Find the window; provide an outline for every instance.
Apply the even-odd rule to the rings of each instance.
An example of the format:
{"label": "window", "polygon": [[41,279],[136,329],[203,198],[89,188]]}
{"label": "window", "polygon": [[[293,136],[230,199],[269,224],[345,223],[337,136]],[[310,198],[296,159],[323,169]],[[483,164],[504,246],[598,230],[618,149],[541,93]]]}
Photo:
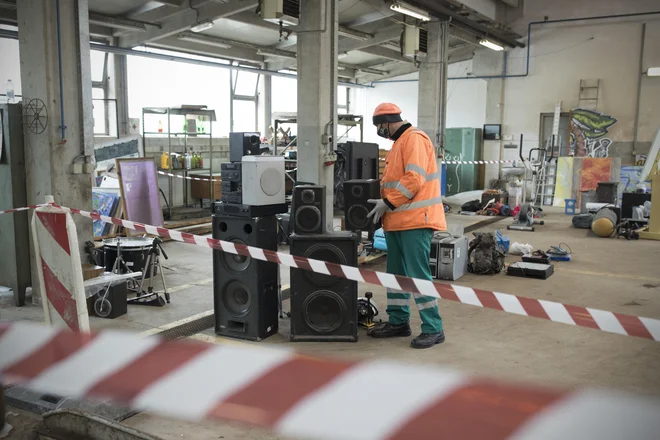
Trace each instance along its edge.
{"label": "window", "polygon": [[233,105],[233,132],[248,132],[257,131],[256,110],[256,101],[234,100]]}
{"label": "window", "polygon": [[105,90],[102,88],[92,88],[93,108],[94,130],[94,135],[109,135],[108,130],[108,126],[106,118],[107,116],[106,110],[107,106],[105,99]]}

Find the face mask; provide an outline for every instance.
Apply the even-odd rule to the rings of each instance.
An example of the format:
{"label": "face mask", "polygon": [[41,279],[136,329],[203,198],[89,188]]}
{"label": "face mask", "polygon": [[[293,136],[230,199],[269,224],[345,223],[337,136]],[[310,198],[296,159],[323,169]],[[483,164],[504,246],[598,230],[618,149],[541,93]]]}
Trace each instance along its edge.
{"label": "face mask", "polygon": [[388,139],[390,138],[390,134],[389,129],[388,127],[383,126],[379,128],[378,127],[377,134],[379,136]]}

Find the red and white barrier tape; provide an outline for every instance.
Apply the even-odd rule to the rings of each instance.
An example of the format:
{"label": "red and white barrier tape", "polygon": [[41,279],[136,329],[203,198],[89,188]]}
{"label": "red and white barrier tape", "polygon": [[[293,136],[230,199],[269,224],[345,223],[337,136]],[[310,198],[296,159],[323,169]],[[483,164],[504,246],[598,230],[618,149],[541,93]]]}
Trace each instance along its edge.
{"label": "red and white barrier tape", "polygon": [[449,160],[451,161],[443,161],[443,164],[468,164],[472,165],[477,164],[491,164],[508,163],[512,163],[516,161],[514,160],[490,160],[468,161],[453,161]]}
{"label": "red and white barrier tape", "polygon": [[660,320],[623,314],[585,307],[523,297],[504,293],[475,289],[469,287],[413,278],[317,260],[196,235],[126,220],[105,216],[99,214],[53,204],[52,206],[96,220],[123,226],[129,229],[169,238],[178,241],[292,267],[407,292],[411,292],[433,297],[525,316],[529,316],[561,323],[580,326],[617,334],[633,336],[660,341]]}
{"label": "red and white barrier tape", "polygon": [[221,181],[221,179],[210,179],[194,177],[181,175],[182,174],[176,174],[164,172],[159,170],[158,172],[159,174],[177,178],[189,180],[204,181]]}
{"label": "red and white barrier tape", "polygon": [[453,369],[412,365],[383,360],[356,362],[328,360],[299,356],[288,350],[256,347],[246,344],[208,344],[191,341],[166,341],[156,337],[141,338],[125,332],[108,330],[95,334],[77,333],[23,321],[0,325],[0,375],[7,384],[19,383],[36,391],[75,398],[106,399],[160,415],[195,421],[206,419],[228,419],[267,428],[280,435],[303,438],[355,440],[406,439],[424,440],[453,439],[473,440],[514,438],[518,440],[573,438],[601,440],[636,439],[656,439],[660,428],[660,399],[589,389],[566,391],[505,383],[489,379],[471,377]]}
{"label": "red and white barrier tape", "polygon": [[24,207],[19,208],[4,210],[0,210],[0,215],[9,213],[13,213],[30,210],[30,209],[34,209],[39,207],[48,206],[48,204],[37,204],[39,205],[35,205]]}

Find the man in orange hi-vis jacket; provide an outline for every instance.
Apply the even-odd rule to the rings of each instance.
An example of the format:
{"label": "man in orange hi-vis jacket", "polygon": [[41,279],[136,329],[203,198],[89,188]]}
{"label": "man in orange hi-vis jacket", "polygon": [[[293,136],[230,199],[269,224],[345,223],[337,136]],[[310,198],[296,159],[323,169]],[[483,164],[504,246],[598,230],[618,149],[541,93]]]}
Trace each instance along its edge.
{"label": "man in orange hi-vis jacket", "polygon": [[[386,158],[386,165],[381,181],[381,199],[368,200],[376,205],[369,214],[376,223],[382,216],[387,246],[387,272],[396,275],[402,275],[431,281],[430,260],[430,248],[434,231],[447,231],[440,189],[440,173],[437,168],[435,149],[427,134],[401,119],[401,108],[391,103],[384,103],[377,106],[373,115],[373,121],[379,136],[395,141]],[[387,293],[389,321],[371,331],[370,336],[378,338],[403,337],[412,335],[409,323],[411,293],[388,288]],[[414,293],[414,299],[422,321],[421,334],[412,340],[411,346],[415,348],[428,348],[445,341],[445,336],[436,298]]]}

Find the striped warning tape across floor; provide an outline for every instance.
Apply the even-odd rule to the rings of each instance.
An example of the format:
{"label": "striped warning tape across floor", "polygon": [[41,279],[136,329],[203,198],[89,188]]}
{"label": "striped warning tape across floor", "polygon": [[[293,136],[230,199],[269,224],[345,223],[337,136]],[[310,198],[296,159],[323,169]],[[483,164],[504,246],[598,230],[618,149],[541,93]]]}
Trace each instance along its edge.
{"label": "striped warning tape across floor", "polygon": [[652,440],[660,431],[660,399],[634,396],[601,390],[556,390],[471,377],[452,369],[400,363],[385,360],[350,362],[303,357],[288,350],[257,347],[247,344],[208,344],[190,341],[166,341],[156,337],[142,338],[129,333],[109,330],[94,334],[72,332],[27,322],[0,323],[0,375],[7,384],[19,383],[35,391],[75,398],[105,399],[164,416],[196,421],[204,419],[227,419],[264,427],[283,435],[308,439],[355,440],[400,439],[428,440],[449,439],[475,440],[512,438],[519,440],[537,439]]}
{"label": "striped warning tape across floor", "polygon": [[221,179],[211,179],[194,177],[181,175],[182,174],[176,174],[164,172],[159,170],[158,172],[159,174],[177,178],[189,180],[204,181],[221,181]]}
{"label": "striped warning tape across floor", "polygon": [[517,161],[513,160],[490,160],[468,161],[459,161],[447,160],[449,161],[444,161],[441,163],[446,164],[491,164],[508,163],[512,163]]}
{"label": "striped warning tape across floor", "polygon": [[660,320],[617,313],[602,310],[523,297],[502,293],[396,275],[302,257],[289,254],[215,239],[107,216],[53,204],[52,206],[93,219],[124,226],[129,229],[169,238],[173,240],[244,256],[323,274],[381,286],[392,289],[460,302],[466,304],[503,311],[524,316],[530,316],[571,325],[575,325],[623,335],[627,335],[660,341]]}
{"label": "striped warning tape across floor", "polygon": [[19,208],[4,210],[0,210],[0,215],[10,213],[14,213],[28,210],[33,209],[44,206],[48,206],[48,204],[37,204],[39,205],[35,205],[24,207]]}

